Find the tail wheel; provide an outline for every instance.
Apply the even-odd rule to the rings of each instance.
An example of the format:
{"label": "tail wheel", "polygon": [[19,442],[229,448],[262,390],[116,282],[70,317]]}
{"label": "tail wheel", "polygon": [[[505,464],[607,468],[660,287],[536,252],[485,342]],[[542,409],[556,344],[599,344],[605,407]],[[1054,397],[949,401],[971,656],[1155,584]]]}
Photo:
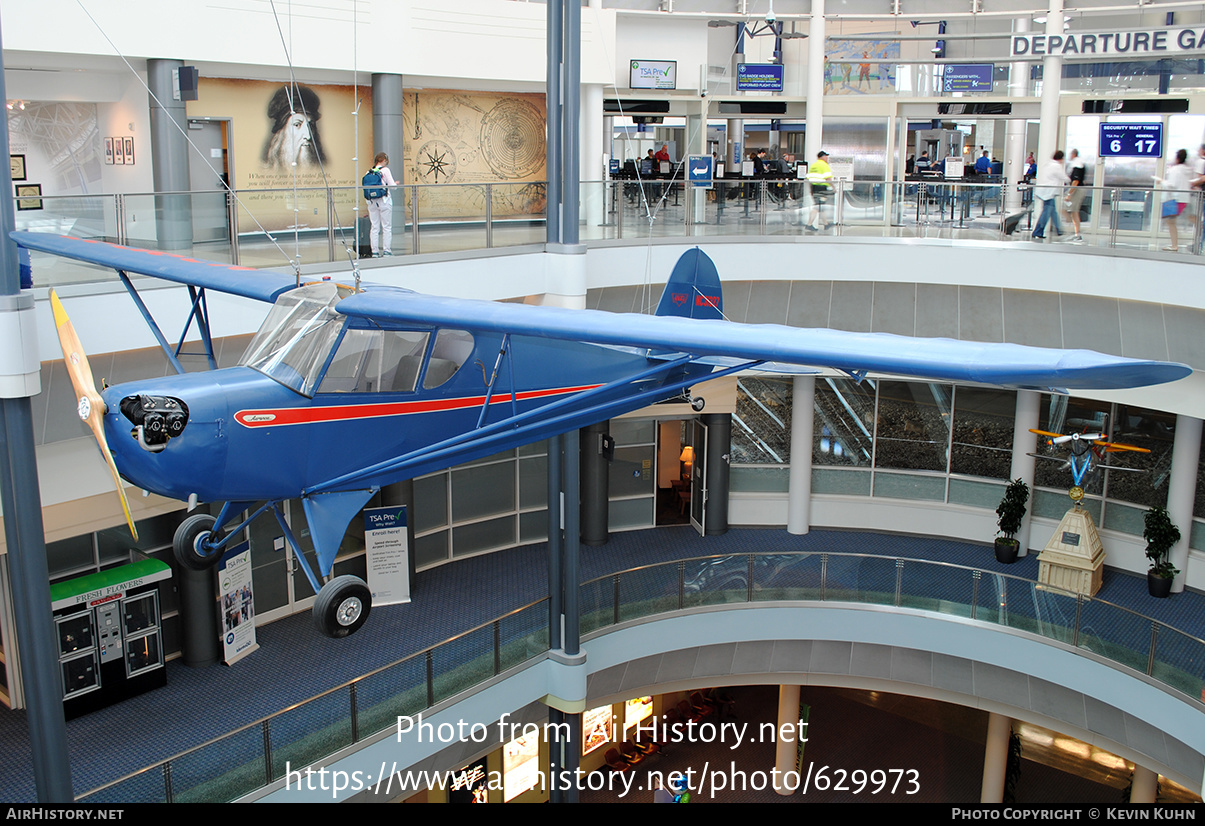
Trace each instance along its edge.
{"label": "tail wheel", "polygon": [[371,608],[371,593],[367,585],[357,577],[345,574],[332,580],[322,587],[313,607],[313,614],[316,627],[323,635],[334,638],[346,637],[355,632],[367,621]]}
{"label": "tail wheel", "polygon": [[216,521],[211,514],[196,514],[184,520],[176,530],[173,541],[173,550],[176,560],[183,566],[192,570],[202,571],[211,568],[219,559],[220,553],[216,551],[206,551],[203,545],[212,535],[213,527]]}

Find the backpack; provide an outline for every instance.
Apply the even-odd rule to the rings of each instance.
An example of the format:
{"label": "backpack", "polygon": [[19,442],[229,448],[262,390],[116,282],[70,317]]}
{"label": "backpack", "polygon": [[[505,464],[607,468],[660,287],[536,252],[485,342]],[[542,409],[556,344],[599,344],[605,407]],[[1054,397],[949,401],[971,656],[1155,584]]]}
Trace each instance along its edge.
{"label": "backpack", "polygon": [[366,200],[377,200],[385,197],[388,193],[387,188],[383,186],[383,179],[379,168],[374,167],[365,174],[362,179],[362,184],[364,188],[364,196]]}

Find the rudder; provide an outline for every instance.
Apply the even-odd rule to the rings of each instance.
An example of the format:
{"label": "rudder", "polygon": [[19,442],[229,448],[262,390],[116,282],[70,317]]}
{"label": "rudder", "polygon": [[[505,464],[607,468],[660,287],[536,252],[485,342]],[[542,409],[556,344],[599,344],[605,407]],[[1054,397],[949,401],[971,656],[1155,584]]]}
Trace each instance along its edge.
{"label": "rudder", "polygon": [[723,319],[722,287],[715,264],[699,247],[685,251],[676,263],[668,280],[655,313],[659,316],[673,316],[697,319]]}

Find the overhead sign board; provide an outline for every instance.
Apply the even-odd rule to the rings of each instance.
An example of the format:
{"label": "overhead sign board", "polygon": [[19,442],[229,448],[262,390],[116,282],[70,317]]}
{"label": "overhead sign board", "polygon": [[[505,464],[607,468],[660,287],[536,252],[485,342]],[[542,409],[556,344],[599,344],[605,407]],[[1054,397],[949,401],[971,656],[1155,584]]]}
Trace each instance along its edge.
{"label": "overhead sign board", "polygon": [[1156,55],[1177,52],[1197,52],[1205,50],[1205,27],[1190,28],[1167,28],[1130,31],[1082,32],[1068,32],[1061,34],[1014,34],[1011,38],[1011,56],[1023,58],[1053,56],[1076,57]]}
{"label": "overhead sign board", "polygon": [[946,64],[943,75],[943,88],[945,92],[988,92],[992,90],[993,82],[994,64]]}
{"label": "overhead sign board", "polygon": [[1113,123],[1100,123],[1099,132],[1099,157],[1146,157],[1157,158],[1162,155],[1162,123]]}
{"label": "overhead sign board", "polygon": [[765,64],[737,63],[736,87],[737,91],[770,91],[781,92],[784,88],[784,67],[780,64]]}
{"label": "overhead sign board", "polygon": [[630,79],[629,86],[633,89],[648,89],[671,90],[676,89],[676,61],[638,60],[631,60],[630,65]]}

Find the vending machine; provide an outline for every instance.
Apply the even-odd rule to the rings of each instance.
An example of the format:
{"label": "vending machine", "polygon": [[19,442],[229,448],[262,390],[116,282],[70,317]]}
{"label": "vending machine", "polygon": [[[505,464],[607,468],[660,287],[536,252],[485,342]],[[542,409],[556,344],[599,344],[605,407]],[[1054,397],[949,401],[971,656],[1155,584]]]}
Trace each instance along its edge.
{"label": "vending machine", "polygon": [[170,566],[157,560],[145,558],[137,562],[56,584],[51,587],[52,608],[56,629],[63,701],[68,720],[166,684],[158,588],[157,582],[171,578]]}

